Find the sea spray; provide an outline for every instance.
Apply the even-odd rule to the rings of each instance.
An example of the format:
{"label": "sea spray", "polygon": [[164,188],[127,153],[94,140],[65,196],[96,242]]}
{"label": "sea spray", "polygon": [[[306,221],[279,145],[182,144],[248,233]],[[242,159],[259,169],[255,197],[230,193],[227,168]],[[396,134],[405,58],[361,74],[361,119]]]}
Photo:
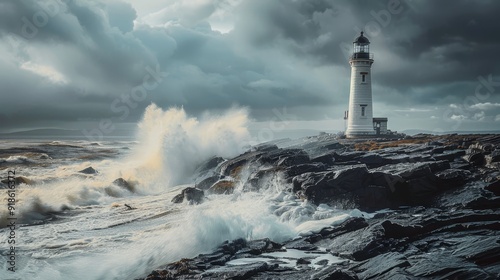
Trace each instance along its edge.
{"label": "sea spray", "polygon": [[[200,118],[189,117],[181,107],[164,110],[153,104],[146,108],[143,118],[138,125],[138,144],[133,147],[129,155],[118,160],[108,159],[82,162],[74,158],[66,158],[72,161],[52,168],[37,168],[30,177],[40,184],[22,187],[19,216],[20,222],[30,224],[44,220],[52,213],[83,206],[107,204],[115,198],[139,195],[155,194],[166,191],[166,187],[171,187],[184,183],[189,183],[194,171],[199,164],[215,155],[228,158],[243,152],[243,145],[249,138],[247,126],[249,120],[247,110],[243,108],[232,108],[218,115],[206,113]],[[60,142],[42,143],[39,147],[56,146],[67,149],[69,154],[57,154],[58,159],[78,151],[85,152],[84,146]],[[123,178],[138,185],[132,193],[112,183],[116,178]],[[90,166],[99,171],[98,174],[86,175],[78,172]],[[6,160],[15,163],[26,163],[25,157],[12,156]],[[89,152],[95,153],[101,145],[89,144]],[[0,217],[7,217],[6,209],[0,209]],[[6,224],[0,222],[0,228]],[[78,156],[86,158],[79,152]]]}
{"label": "sea spray", "polygon": [[250,137],[247,127],[249,121],[247,109],[241,108],[232,108],[220,115],[206,113],[199,119],[188,117],[183,108],[171,108],[165,111],[153,104],[146,108],[143,119],[138,125],[138,137],[140,144],[131,154],[132,160],[138,165],[134,168],[135,176],[148,179],[161,180],[164,186],[173,186],[184,183],[189,183],[189,179],[198,165],[211,157],[218,156],[229,158],[244,152],[244,145],[248,142]]}

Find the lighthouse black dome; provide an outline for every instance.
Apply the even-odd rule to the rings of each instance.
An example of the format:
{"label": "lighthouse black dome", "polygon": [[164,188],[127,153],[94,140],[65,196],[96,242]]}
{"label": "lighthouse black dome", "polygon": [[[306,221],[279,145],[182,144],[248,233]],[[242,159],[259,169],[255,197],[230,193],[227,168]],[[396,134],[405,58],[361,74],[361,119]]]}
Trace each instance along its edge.
{"label": "lighthouse black dome", "polygon": [[361,32],[361,35],[354,40],[356,41],[352,42],[356,44],[363,45],[370,44],[370,42],[364,35],[363,36],[364,32]]}

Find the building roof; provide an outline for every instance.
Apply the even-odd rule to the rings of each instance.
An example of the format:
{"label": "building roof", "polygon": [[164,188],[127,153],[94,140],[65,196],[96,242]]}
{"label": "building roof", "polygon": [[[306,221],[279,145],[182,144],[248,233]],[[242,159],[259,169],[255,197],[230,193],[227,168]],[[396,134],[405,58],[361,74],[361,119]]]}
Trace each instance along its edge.
{"label": "building roof", "polygon": [[355,39],[356,40],[352,43],[363,45],[370,44],[370,41],[364,36],[364,32],[361,32],[361,35]]}

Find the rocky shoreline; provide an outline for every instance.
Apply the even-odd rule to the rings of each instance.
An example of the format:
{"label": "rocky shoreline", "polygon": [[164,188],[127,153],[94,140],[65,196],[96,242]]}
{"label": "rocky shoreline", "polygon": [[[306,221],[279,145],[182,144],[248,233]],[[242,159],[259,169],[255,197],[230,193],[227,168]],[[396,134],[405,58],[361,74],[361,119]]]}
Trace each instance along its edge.
{"label": "rocky shoreline", "polygon": [[287,192],[317,205],[324,204],[342,209],[358,209],[375,214],[370,218],[350,218],[339,224],[280,244],[268,239],[247,241],[242,239],[225,242],[214,252],[168,264],[154,271],[144,279],[160,279],[500,279],[500,135],[418,135],[395,140],[383,139],[358,140],[338,139],[332,135],[323,135],[296,140],[282,140],[260,145],[237,157],[227,160],[213,158],[198,169],[204,179],[191,188],[185,189],[172,202],[202,203],[206,193],[222,195],[234,192],[235,183],[244,182],[243,191],[256,191],[273,176],[281,176],[287,184]]}

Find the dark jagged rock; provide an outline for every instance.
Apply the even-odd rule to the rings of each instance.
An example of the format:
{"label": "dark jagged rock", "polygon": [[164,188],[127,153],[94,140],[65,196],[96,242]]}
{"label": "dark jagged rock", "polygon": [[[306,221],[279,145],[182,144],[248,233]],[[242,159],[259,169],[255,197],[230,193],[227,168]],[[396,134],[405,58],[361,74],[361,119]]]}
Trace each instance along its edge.
{"label": "dark jagged rock", "polygon": [[392,162],[392,160],[381,156],[377,154],[371,153],[373,154],[366,154],[356,159],[360,162],[360,163],[365,164],[370,168],[374,168],[393,163]]}
{"label": "dark jagged rock", "polygon": [[463,186],[471,176],[471,172],[467,170],[455,169],[446,169],[448,170],[441,171],[436,174],[436,175],[438,179],[438,187],[443,189]]}
{"label": "dark jagged rock", "polygon": [[284,170],[284,174],[289,178],[293,178],[295,176],[306,173],[311,172],[318,172],[325,171],[327,168],[325,164],[319,163],[308,163],[310,164],[305,164],[293,165],[288,167]]}
{"label": "dark jagged rock", "polygon": [[342,234],[331,240],[323,239],[314,244],[320,247],[325,247],[345,258],[357,261],[362,261],[386,252],[391,248],[384,245],[383,232],[382,227],[366,227],[360,229]]}
{"label": "dark jagged rock", "polygon": [[260,144],[253,147],[253,150],[257,151],[268,152],[279,149],[277,145],[268,143],[262,143],[264,144]]}
{"label": "dark jagged rock", "polygon": [[278,243],[276,243],[267,238],[264,239],[251,241],[247,242],[247,249],[243,252],[245,253],[249,253],[255,255],[259,255],[263,253],[270,252],[274,252],[282,249],[282,245]]}
{"label": "dark jagged rock", "polygon": [[[226,266],[211,270],[205,272],[200,275],[204,279],[236,279],[234,280],[241,279],[248,279],[253,276],[260,272],[268,270],[271,267],[265,262],[259,262],[246,265],[242,265]],[[272,267],[276,267],[276,265]]]}
{"label": "dark jagged rock", "polygon": [[500,180],[491,183],[485,187],[485,189],[491,192],[497,196],[500,196]]}
{"label": "dark jagged rock", "polygon": [[333,164],[336,160],[336,156],[338,156],[336,152],[329,152],[315,157],[310,159],[312,162],[316,162],[321,163],[328,165],[329,165]]}
{"label": "dark jagged rock", "polygon": [[222,163],[218,166],[218,173],[225,176],[231,176],[238,172],[238,170],[242,168],[245,165],[257,160],[260,156],[261,156],[266,153],[265,152],[259,151],[250,151],[252,152],[247,152],[236,157],[232,159],[226,161]]}
{"label": "dark jagged rock", "polygon": [[298,153],[298,154],[291,156],[287,156],[279,159],[277,163],[277,166],[294,166],[304,164],[309,162],[310,160],[308,155],[304,153]]}
{"label": "dark jagged rock", "polygon": [[359,151],[352,151],[350,152],[345,152],[337,155],[336,160],[338,162],[346,162],[356,160],[367,153]]}
{"label": "dark jagged rock", "polygon": [[354,217],[356,218],[350,218],[343,222],[339,225],[335,227],[329,227],[325,228],[320,231],[320,235],[327,238],[332,239],[343,234],[358,230],[364,228],[368,226],[368,224],[364,218]]}
{"label": "dark jagged rock", "polygon": [[265,164],[272,164],[278,166],[288,166],[309,163],[310,161],[309,155],[302,149],[276,149],[278,150],[273,150],[268,153],[264,155],[260,156],[259,161]]}
{"label": "dark jagged rock", "polygon": [[90,167],[92,166],[88,167],[82,170],[81,170],[77,172],[90,175],[94,174],[96,174],[99,172],[93,168],[94,167]]}
{"label": "dark jagged rock", "polygon": [[198,189],[194,188],[187,188],[183,190],[184,195],[184,199],[185,199],[189,202],[191,202],[197,204],[201,203],[204,197],[204,193],[203,190]]}
{"label": "dark jagged rock", "polygon": [[113,185],[114,184],[131,192],[135,192],[135,188],[133,184],[129,183],[129,182],[122,178],[118,178],[113,181]]}
{"label": "dark jagged rock", "polygon": [[300,238],[300,239],[289,242],[285,244],[285,248],[288,249],[307,250],[309,251],[317,249],[317,246],[312,244],[307,240],[310,238]]}
{"label": "dark jagged rock", "polygon": [[498,197],[492,198],[480,197],[478,198],[467,203],[466,203],[465,207],[468,208],[477,210],[490,209],[499,209],[500,207],[500,198]]}
{"label": "dark jagged rock", "polygon": [[431,176],[435,173],[448,169],[451,167],[448,161],[439,161],[435,162],[430,162],[416,163],[401,171],[396,174],[407,180],[412,179]]}
{"label": "dark jagged rock", "polygon": [[465,156],[465,160],[474,166],[482,166],[486,164],[486,159],[484,154],[480,152],[475,152],[477,153],[472,153]]}
{"label": "dark jagged rock", "polygon": [[385,278],[383,275],[395,268],[403,268],[411,266],[407,259],[403,254],[395,252],[390,252],[383,254],[379,255],[363,262],[353,268],[354,271],[357,272],[361,279]]}
{"label": "dark jagged rock", "polygon": [[443,154],[434,154],[433,157],[435,160],[439,161],[443,160],[452,161],[465,155],[467,153],[463,150],[452,150],[452,151],[441,153]]}
{"label": "dark jagged rock", "polygon": [[359,279],[355,273],[351,271],[342,270],[333,266],[331,266],[311,275],[310,279],[327,280],[335,279],[336,280],[357,280]]}
{"label": "dark jagged rock", "polygon": [[303,258],[299,258],[298,260],[297,258],[296,264],[299,265],[306,265],[311,264],[311,262]]}
{"label": "dark jagged rock", "polygon": [[317,173],[307,173],[294,177],[293,180],[294,191],[301,191],[306,198],[316,204],[324,203],[328,203],[336,201],[349,200],[353,200],[356,196],[356,191],[364,187],[368,186],[370,175],[365,165],[361,166],[357,166],[339,170],[337,171],[329,171]]}
{"label": "dark jagged rock", "polygon": [[377,172],[371,172],[371,176],[370,183],[372,185],[384,187],[390,190],[393,192],[398,188],[404,183],[405,183],[405,179],[399,175],[391,174],[383,172],[379,172],[375,171]]}
{"label": "dark jagged rock", "polygon": [[191,187],[187,187],[189,188],[186,188],[179,194],[174,197],[171,202],[176,203],[181,203],[185,200],[189,202],[190,203],[198,204],[202,202],[204,197],[204,193],[203,190]]}
{"label": "dark jagged rock", "polygon": [[[34,181],[26,177],[22,176],[18,176],[14,177],[13,181],[15,184],[16,185],[24,184],[29,185],[35,184],[34,183]],[[11,181],[12,183],[12,179],[7,178],[0,181],[5,184],[5,188],[8,188],[9,181]]]}
{"label": "dark jagged rock", "polygon": [[[282,191],[316,204],[324,203],[341,208],[356,208],[368,211],[389,208],[393,210],[374,213],[368,218],[352,217],[339,224],[321,229],[281,243],[276,243],[269,239],[247,241],[240,239],[233,242],[225,242],[212,252],[166,265],[150,274],[147,279],[281,279],[286,280],[313,279],[388,279],[392,280],[441,279],[500,279],[500,173],[497,159],[500,136],[492,135],[419,135],[399,140],[370,140],[360,146],[361,140],[342,140],[341,144],[326,136],[312,137],[284,145],[289,148],[279,148],[273,144],[265,144],[221,164],[215,177],[205,183],[212,187],[217,176],[231,176],[230,181],[243,185],[243,191],[260,191],[273,179],[285,178]],[[319,255],[339,257],[339,262],[331,262],[328,258],[314,259]],[[241,170],[245,164],[251,176],[246,181]],[[279,217],[285,212],[280,210],[287,207],[273,211]],[[184,192],[175,198],[184,201]],[[364,151],[357,151],[355,147],[364,147]],[[291,180],[291,190],[286,180]],[[297,256],[297,250],[303,253]]]}
{"label": "dark jagged rock", "polygon": [[207,191],[210,194],[233,194],[236,183],[235,181],[223,179],[218,181],[210,187]]}
{"label": "dark jagged rock", "polygon": [[196,188],[198,188],[202,190],[206,190],[210,188],[215,183],[224,177],[225,176],[221,176],[217,175],[215,176],[211,176],[203,180],[196,184]]}
{"label": "dark jagged rock", "polygon": [[175,196],[174,197],[171,201],[171,202],[176,203],[182,203],[184,199],[184,194],[182,193],[180,194],[178,194]]}
{"label": "dark jagged rock", "polygon": [[217,166],[223,162],[224,162],[224,159],[221,157],[213,157],[211,158],[200,165],[197,169],[198,173],[202,173],[216,168]]}
{"label": "dark jagged rock", "polygon": [[500,162],[500,148],[499,150],[498,148],[491,152],[491,153],[488,157],[490,163]]}

